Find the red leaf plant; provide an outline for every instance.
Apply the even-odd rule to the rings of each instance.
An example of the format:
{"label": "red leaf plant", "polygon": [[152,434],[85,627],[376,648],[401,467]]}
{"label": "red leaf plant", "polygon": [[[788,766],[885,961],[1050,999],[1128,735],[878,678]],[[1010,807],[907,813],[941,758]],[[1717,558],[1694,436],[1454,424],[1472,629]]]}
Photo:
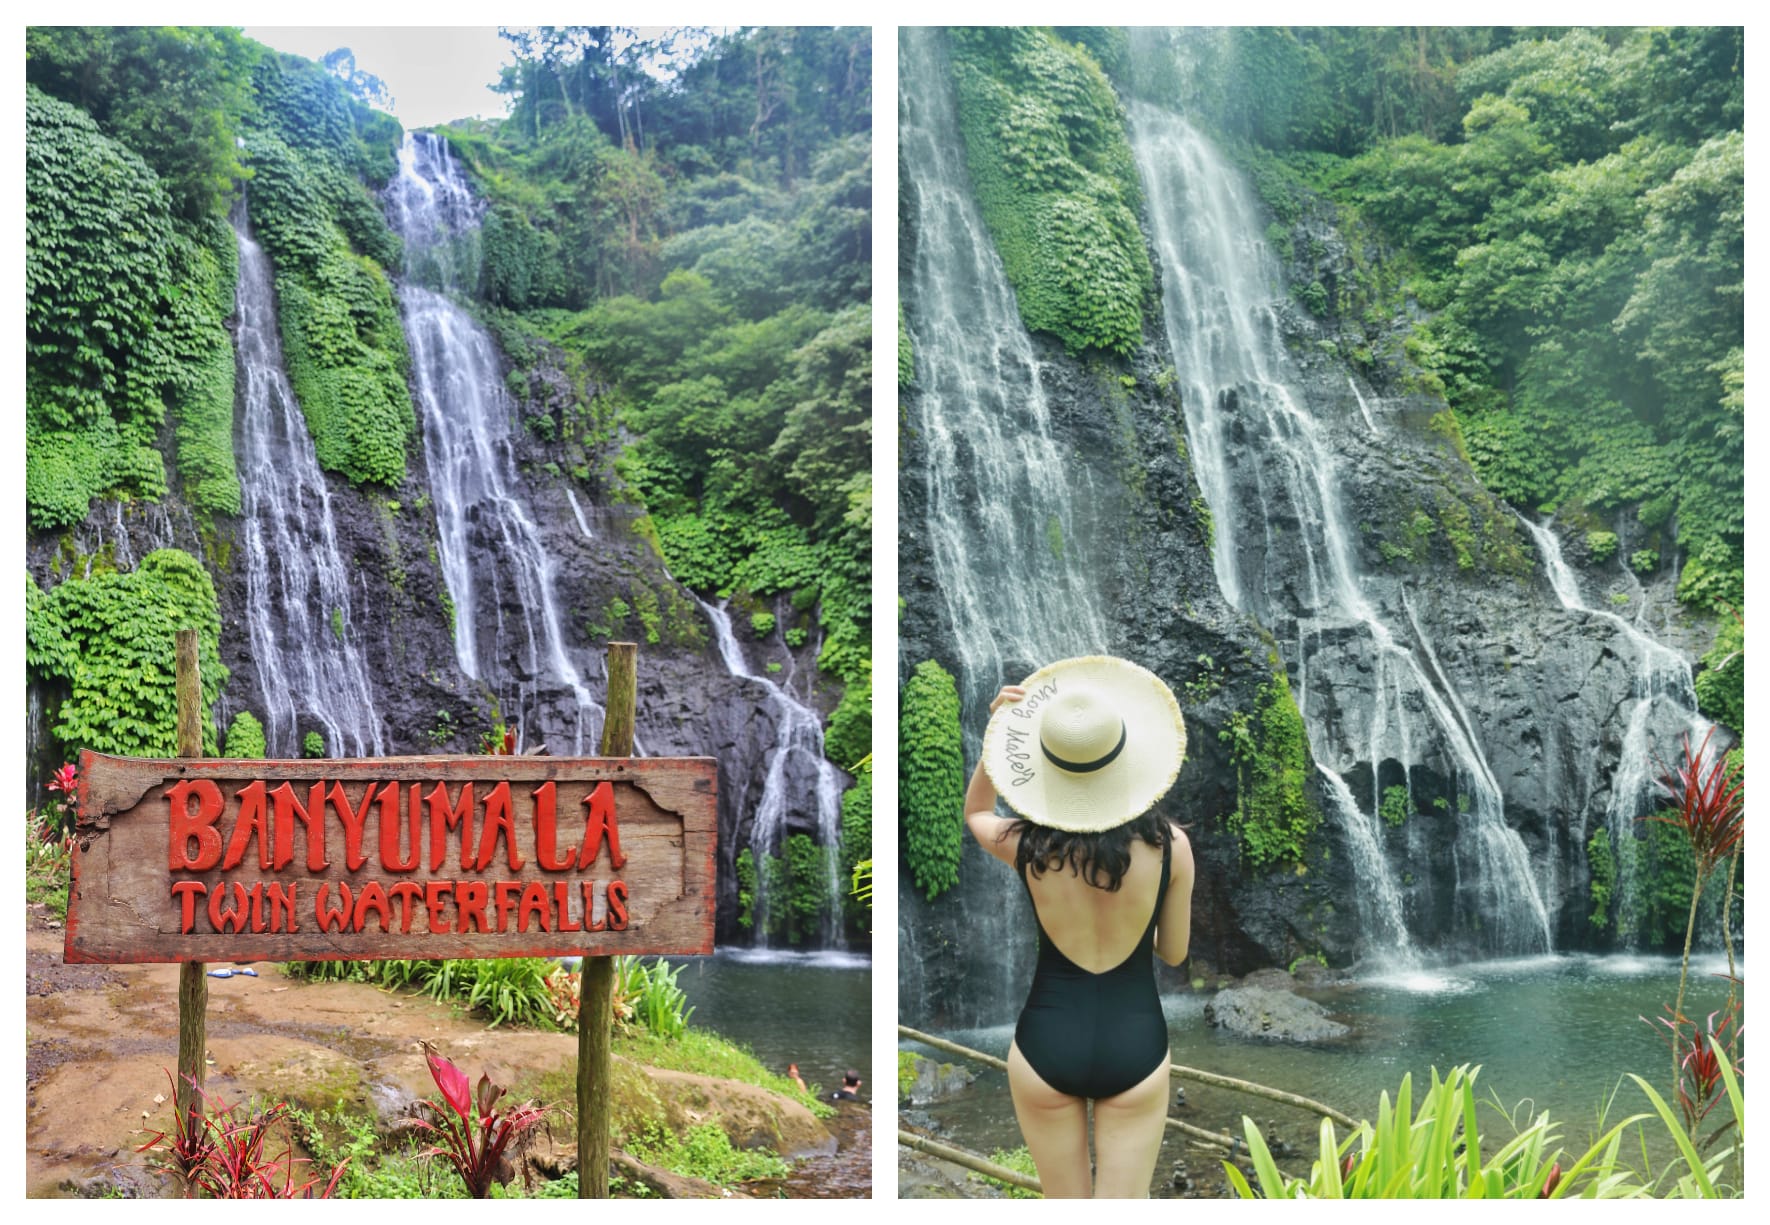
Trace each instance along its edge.
{"label": "red leaf plant", "polygon": [[210,1094],[191,1078],[191,1085],[203,1102],[203,1110],[174,1111],[173,1131],[156,1133],[136,1151],[163,1151],[184,1182],[187,1194],[201,1194],[218,1199],[331,1198],[348,1164],[348,1158],[335,1165],[325,1186],[316,1192],[317,1178],[296,1184],[296,1167],[308,1162],[295,1156],[286,1139],[281,1154],[267,1156],[274,1134],[288,1123],[287,1103],[251,1111],[238,1104],[226,1106],[218,1095]]}
{"label": "red leaf plant", "polygon": [[1683,1026],[1691,1023],[1683,1013],[1691,945],[1698,908],[1707,878],[1721,859],[1743,847],[1744,787],[1739,764],[1724,754],[1717,760],[1709,757],[1709,747],[1714,731],[1712,725],[1699,747],[1692,753],[1687,734],[1684,738],[1683,764],[1677,769],[1665,771],[1657,784],[1676,807],[1668,814],[1657,814],[1646,818],[1679,828],[1693,853],[1695,869],[1677,996],[1667,1023],[1672,1029],[1673,1087],[1676,1093],[1683,1093],[1683,1075],[1680,1048],[1684,1043]]}
{"label": "red leaf plant", "polygon": [[1670,1030],[1669,1039],[1677,1065],[1676,1098],[1689,1132],[1694,1135],[1698,1126],[1725,1095],[1720,1059],[1710,1039],[1724,1051],[1738,1076],[1744,1076],[1744,1057],[1737,1054],[1737,1044],[1743,1036],[1743,1026],[1735,1026],[1738,1013],[1731,1011],[1724,1016],[1718,1010],[1707,1017],[1705,1028],[1686,1034],[1684,1026],[1692,1022],[1663,1017],[1657,1019]]}
{"label": "red leaf plant", "polygon": [[441,1143],[423,1151],[423,1155],[445,1157],[462,1178],[471,1198],[487,1198],[492,1183],[508,1176],[506,1151],[545,1116],[547,1109],[530,1102],[498,1111],[495,1104],[509,1091],[492,1083],[483,1073],[474,1092],[470,1093],[468,1076],[426,1040],[423,1044],[428,1066],[447,1109],[428,1099],[415,1104],[414,1109],[429,1114],[410,1116],[417,1126],[440,1134]]}
{"label": "red leaf plant", "polygon": [[45,840],[70,835],[74,831],[77,809],[78,774],[76,766],[71,763],[65,763],[58,768],[45,785],[47,791],[59,794],[62,798],[52,801],[51,805],[59,815],[59,828],[52,830],[45,828]]}
{"label": "red leaf plant", "polygon": [[1695,752],[1691,752],[1688,734],[1684,738],[1683,764],[1674,770],[1666,770],[1657,783],[1676,807],[1670,815],[1658,814],[1645,818],[1674,826],[1683,833],[1696,860],[1697,878],[1706,878],[1721,859],[1734,850],[1743,841],[1744,787],[1738,763],[1723,754],[1717,759],[1709,759],[1708,752],[1714,730],[1712,726]]}

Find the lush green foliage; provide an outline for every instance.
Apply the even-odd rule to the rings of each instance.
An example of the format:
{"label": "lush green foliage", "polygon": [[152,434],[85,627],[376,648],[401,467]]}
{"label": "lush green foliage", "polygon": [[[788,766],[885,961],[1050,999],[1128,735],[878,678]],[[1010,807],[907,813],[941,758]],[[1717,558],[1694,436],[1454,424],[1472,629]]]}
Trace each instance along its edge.
{"label": "lush green foliage", "polygon": [[848,684],[836,708],[831,714],[824,740],[824,755],[839,768],[855,774],[863,759],[871,753],[872,704],[871,663],[866,666],[864,679]]}
{"label": "lush green foliage", "polygon": [[64,682],[70,691],[58,710],[52,731],[70,757],[83,748],[133,756],[174,756],[177,750],[176,699],[174,680],[175,631],[195,627],[198,631],[205,753],[216,753],[216,730],[209,715],[228,673],[219,657],[220,616],[213,584],[200,563],[181,550],[165,549],[147,555],[132,573],[100,572],[66,579],[45,596],[27,579],[27,665],[39,678]]}
{"label": "lush green foliage", "polygon": [[[844,792],[841,802],[841,833],[839,845],[839,880],[856,880],[857,865],[870,862],[872,855],[872,773],[869,765],[859,771],[854,785]],[[871,929],[871,899],[869,894],[863,898],[854,890],[844,891],[842,897],[843,914],[849,930],[857,934],[865,934]]]}
{"label": "lush green foliage", "polygon": [[1614,896],[1617,872],[1617,859],[1611,847],[1608,830],[1600,826],[1593,834],[1586,846],[1590,875],[1590,894],[1591,908],[1589,919],[1595,929],[1604,930],[1611,925],[1610,906]]}
{"label": "lush green foliage", "polygon": [[755,907],[759,886],[758,875],[752,848],[746,847],[739,854],[734,863],[734,871],[738,884],[737,922],[746,932],[754,926],[756,919]]}
{"label": "lush green foliage", "polygon": [[1049,30],[1020,27],[954,29],[949,36],[960,123],[979,209],[993,236],[1027,327],[1057,335],[1073,353],[1092,348],[1128,354],[1142,341],[1142,307],[1153,286],[1153,275],[1136,215],[1141,193],[1117,98],[1090,52]]}
{"label": "lush green foliage", "polygon": [[[618,459],[619,483],[648,513],[640,522],[678,580],[740,600],[789,592],[795,615],[781,628],[790,643],[821,624],[820,668],[850,686],[864,681],[869,661],[871,484],[870,151],[870,33],[863,29],[747,30],[702,41],[594,27],[551,27],[510,36],[518,59],[501,86],[513,95],[513,117],[500,124],[454,124],[447,135],[492,205],[481,237],[480,294],[584,365],[599,406],[564,431],[588,450],[602,449],[617,423],[631,439]],[[640,56],[671,58],[679,75],[666,85],[640,69]],[[752,606],[759,636],[768,611]]]}
{"label": "lush green foliage", "polygon": [[629,980],[634,1017],[651,1033],[666,1041],[678,1041],[687,1030],[695,1007],[686,1004],[686,995],[676,983],[682,968],[658,956],[648,965],[635,961]]}
{"label": "lush green foliage", "polygon": [[[302,406],[321,464],[357,483],[396,485],[404,478],[407,440],[416,425],[405,378],[407,354],[402,330],[380,261],[393,253],[377,247],[355,251],[341,220],[349,213],[342,202],[358,199],[364,189],[335,166],[273,132],[256,132],[247,140],[246,155],[255,175],[248,200],[256,233],[275,264],[280,327],[289,379]],[[386,230],[363,226],[360,233],[386,238]]]}
{"label": "lush green foliage", "polygon": [[267,746],[265,731],[260,721],[248,710],[240,710],[228,726],[224,746],[225,755],[232,758],[261,759],[266,756]]}
{"label": "lush green foliage", "polygon": [[27,86],[26,109],[27,248],[26,253],[26,495],[29,520],[34,528],[54,528],[84,519],[90,499],[111,490],[154,499],[165,492],[164,466],[153,444],[166,411],[161,392],[175,372],[166,308],[172,272],[169,255],[178,245],[167,198],[155,175],[133,152],[107,137],[80,111]]}
{"label": "lush green foliage", "polygon": [[[995,1149],[989,1156],[989,1160],[1008,1169],[1035,1179],[1039,1176],[1028,1146],[1022,1145],[1012,1150]],[[972,1179],[999,1187],[1009,1198],[1028,1199],[1042,1198],[1039,1193],[1026,1188],[1001,1182],[986,1175],[973,1172],[967,1176]]]}
{"label": "lush green foliage", "polygon": [[457,1002],[487,1018],[489,1028],[508,1023],[544,1029],[556,1028],[557,1013],[546,981],[558,964],[547,958],[494,958],[486,959],[413,960],[409,959],[288,963],[284,969],[292,975],[319,981],[353,981],[370,983],[387,988],[409,988],[442,1002]]}
{"label": "lush green foliage", "polygon": [[654,1120],[626,1138],[625,1149],[639,1159],[677,1173],[723,1186],[752,1179],[785,1177],[790,1167],[778,1155],[763,1149],[736,1149],[717,1122],[691,1125],[679,1137]]}
{"label": "lush green foliage", "polygon": [[1244,864],[1256,872],[1283,863],[1295,863],[1300,871],[1310,839],[1321,819],[1304,791],[1310,761],[1306,730],[1284,674],[1281,670],[1261,689],[1254,714],[1234,711],[1220,734],[1237,769],[1237,807],[1227,817],[1228,828],[1239,838]]}
{"label": "lush green foliage", "polygon": [[[1457,1067],[1441,1081],[1435,1069],[1416,1113],[1412,1109],[1411,1074],[1404,1077],[1392,1107],[1387,1091],[1382,1094],[1375,1124],[1362,1122],[1346,1140],[1338,1142],[1332,1120],[1322,1119],[1319,1154],[1307,1178],[1289,1178],[1278,1169],[1256,1123],[1244,1117],[1243,1124],[1261,1198],[1393,1199],[1610,1198],[1639,1195],[1645,1190],[1617,1160],[1623,1131],[1646,1116],[1638,1114],[1615,1125],[1563,1170],[1557,1130],[1545,1112],[1497,1147],[1486,1150],[1478,1124],[1475,1082],[1480,1068]],[[1225,1172],[1239,1197],[1254,1198],[1256,1193],[1240,1170],[1226,1163]]]}
{"label": "lush green foliage", "polygon": [[[1443,393],[1460,419],[1470,457],[1490,489],[1520,506],[1576,503],[1619,520],[1633,512],[1646,536],[1627,533],[1657,554],[1676,543],[1688,557],[1679,595],[1703,608],[1740,604],[1743,551],[1743,156],[1740,33],[1736,30],[1575,31],[1549,36],[1512,31],[1237,31],[1235,47],[1261,63],[1259,91],[1235,81],[1246,110],[1223,121],[1287,156],[1349,213],[1398,245],[1413,277],[1405,290],[1433,312],[1406,342],[1426,389]],[[1337,90],[1352,80],[1378,92],[1366,103]],[[1594,529],[1597,561],[1618,534]],[[1329,116],[1331,131],[1310,130],[1311,116]]]}
{"label": "lush green foliage", "polygon": [[1710,651],[1702,657],[1703,670],[1695,677],[1695,688],[1702,712],[1710,718],[1728,725],[1743,734],[1745,706],[1744,693],[1744,621],[1723,616],[1717,637]]}
{"label": "lush green foliage", "polygon": [[1398,827],[1405,823],[1409,814],[1409,796],[1405,786],[1395,785],[1383,789],[1379,810],[1379,814],[1389,826]]}
{"label": "lush green foliage", "polygon": [[920,663],[903,689],[899,726],[899,804],[903,854],[915,884],[931,900],[957,883],[962,850],[964,782],[959,698],[953,678],[934,660]]}
{"label": "lush green foliage", "polygon": [[135,151],[161,179],[179,216],[196,221],[224,211],[235,180],[243,177],[234,140],[239,122],[251,107],[250,73],[263,50],[229,27],[76,27],[34,26],[26,29],[26,80],[88,113],[106,134]]}

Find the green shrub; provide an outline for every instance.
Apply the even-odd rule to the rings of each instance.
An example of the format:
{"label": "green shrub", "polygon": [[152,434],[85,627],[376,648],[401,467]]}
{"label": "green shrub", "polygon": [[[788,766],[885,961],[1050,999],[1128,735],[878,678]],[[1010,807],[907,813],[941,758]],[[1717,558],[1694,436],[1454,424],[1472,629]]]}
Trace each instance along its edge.
{"label": "green shrub", "polygon": [[758,639],[764,639],[774,631],[776,618],[773,613],[764,611],[752,614],[750,618],[750,625],[753,635]]}
{"label": "green shrub", "polygon": [[123,755],[168,757],[176,754],[175,633],[180,628],[197,627],[206,754],[216,753],[217,732],[209,715],[228,675],[219,657],[220,619],[211,577],[196,559],[174,548],[149,553],[132,573],[106,572],[66,580],[46,594],[33,594],[34,583],[27,587],[27,663],[41,678],[65,682],[70,690],[58,709],[53,732],[69,757],[86,748]]}
{"label": "green shrub", "polygon": [[304,758],[315,759],[324,758],[326,754],[326,747],[322,734],[315,729],[306,733],[303,739],[302,754]]}
{"label": "green shrub", "polygon": [[752,848],[745,847],[735,859],[734,869],[738,885],[738,902],[736,918],[740,928],[750,932],[756,921],[755,905],[758,889],[758,876]]}
{"label": "green shrub", "polygon": [[1590,559],[1594,564],[1600,564],[1610,559],[1615,553],[1618,547],[1618,538],[1612,531],[1594,530],[1586,534],[1585,541]]}
{"label": "green shrub", "polygon": [[900,725],[899,796],[903,852],[915,884],[930,901],[957,883],[962,848],[964,781],[959,699],[953,679],[938,663],[930,659],[918,665],[903,691]]}
{"label": "green shrub", "polygon": [[258,719],[248,710],[240,710],[229,724],[225,740],[225,755],[240,759],[261,759],[266,756],[267,746],[264,728]]}
{"label": "green shrub", "polygon": [[[857,865],[872,859],[872,773],[869,767],[859,772],[855,784],[843,793],[841,804],[841,835],[839,849],[840,880],[854,880]],[[870,896],[864,899],[852,891],[843,893],[843,911],[851,930],[864,932],[870,928],[871,907]]]}
{"label": "green shrub", "polygon": [[1310,761],[1306,730],[1283,672],[1276,672],[1260,693],[1254,717],[1237,710],[1219,733],[1237,769],[1237,806],[1227,817],[1228,828],[1239,837],[1244,864],[1256,871],[1282,863],[1302,865],[1309,842],[1321,819],[1304,792]]}
{"label": "green shrub", "polygon": [[1384,789],[1379,809],[1379,815],[1389,826],[1398,827],[1404,824],[1409,813],[1408,802],[1408,793],[1405,786],[1394,785]]}
{"label": "green shrub", "polygon": [[1595,929],[1604,930],[1612,924],[1612,916],[1610,910],[1617,878],[1617,860],[1611,848],[1608,830],[1600,826],[1591,836],[1586,846],[1590,876],[1590,894],[1591,908],[1589,919]]}
{"label": "green shrub", "polygon": [[1072,353],[1091,348],[1129,354],[1142,340],[1142,305],[1153,287],[1153,274],[1136,214],[1142,196],[1116,95],[1090,54],[1047,29],[994,27],[953,30],[949,36],[959,119],[977,203],[993,237],[1027,328],[1056,335]]}
{"label": "green shrub", "polygon": [[320,463],[357,484],[397,485],[405,478],[406,444],[416,424],[406,380],[407,357],[403,331],[382,266],[373,258],[355,253],[339,223],[335,167],[300,154],[271,132],[258,132],[247,140],[246,155],[254,176],[248,199],[255,230],[275,265],[280,327],[289,379],[304,412]]}
{"label": "green shrub", "polygon": [[863,677],[848,684],[831,716],[824,738],[825,757],[839,768],[852,774],[871,751],[872,709],[871,662],[865,668]]}

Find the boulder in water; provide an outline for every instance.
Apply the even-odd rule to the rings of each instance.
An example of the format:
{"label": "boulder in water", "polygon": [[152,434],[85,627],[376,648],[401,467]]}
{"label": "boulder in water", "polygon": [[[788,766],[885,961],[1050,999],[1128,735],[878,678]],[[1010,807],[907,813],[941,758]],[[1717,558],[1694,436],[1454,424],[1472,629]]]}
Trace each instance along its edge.
{"label": "boulder in water", "polygon": [[1326,1041],[1343,1037],[1351,1032],[1348,1027],[1332,1019],[1321,1005],[1287,991],[1264,986],[1244,985],[1220,991],[1203,1009],[1208,1023],[1225,1028],[1240,1036],[1277,1041],[1304,1043]]}

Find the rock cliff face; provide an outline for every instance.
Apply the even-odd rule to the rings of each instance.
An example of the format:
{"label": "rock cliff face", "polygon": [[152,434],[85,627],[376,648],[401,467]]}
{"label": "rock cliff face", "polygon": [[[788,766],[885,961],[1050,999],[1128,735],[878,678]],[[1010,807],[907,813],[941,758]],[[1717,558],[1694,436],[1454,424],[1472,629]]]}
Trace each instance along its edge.
{"label": "rock cliff face", "polygon": [[[566,650],[596,698],[602,698],[602,643],[613,637],[640,643],[637,736],[646,754],[712,756],[719,760],[718,940],[741,943],[733,861],[747,845],[777,743],[776,711],[761,682],[732,675],[720,657],[710,623],[690,592],[671,578],[651,545],[633,528],[634,508],[613,504],[599,484],[556,474],[589,460],[592,472],[602,472],[607,456],[586,456],[521,427],[526,418],[557,414],[565,380],[544,361],[530,374],[524,399],[513,403],[512,457],[543,548],[552,561]],[[464,674],[457,663],[451,602],[438,557],[435,499],[422,447],[413,442],[406,481],[397,489],[359,489],[326,474],[339,551],[352,578],[350,628],[369,679],[387,753],[474,752],[496,716],[518,726],[524,746],[546,745],[553,754],[572,754],[579,724],[575,696],[511,655],[499,691]],[[175,482],[172,493],[161,507],[98,502],[86,522],[68,533],[28,541],[27,568],[46,589],[60,581],[72,558],[103,556],[125,571],[155,547],[176,546],[204,559],[216,585],[222,616],[221,654],[231,676],[214,713],[222,730],[241,708],[261,712],[247,628],[248,596],[239,520],[221,516],[203,532],[184,509]],[[839,695],[820,684],[814,640],[794,651],[777,634],[742,645],[751,672],[762,674],[770,662],[783,665],[778,676],[800,700],[826,716]],[[796,754],[785,764],[785,833],[805,833],[820,841],[816,767]],[[508,595],[479,609],[482,622],[519,624],[526,610]],[[31,720],[33,750],[47,762],[46,710]],[[328,609],[314,607],[308,619],[331,635]],[[600,723],[585,730],[585,752],[594,756]],[[497,540],[481,532],[473,547],[496,548]],[[54,704],[54,694],[39,694],[32,707]],[[653,642],[639,610],[655,618]],[[298,731],[319,730],[309,718]]]}
{"label": "rock cliff face", "polygon": [[[1372,342],[1355,322],[1310,314],[1284,287],[1351,276],[1351,256],[1323,207],[1304,212],[1282,265],[1266,246],[1263,211],[1200,137],[1134,108],[1131,131],[1146,186],[1145,228],[1162,287],[1140,350],[1125,362],[1074,358],[1034,337],[1030,362],[1078,526],[1061,544],[1085,556],[1089,590],[1104,618],[1103,648],[1144,662],[1172,685],[1188,718],[1188,761],[1162,810],[1188,827],[1197,863],[1193,956],[1231,974],[1320,954],[1330,963],[1490,956],[1592,946],[1587,842],[1600,826],[1630,838],[1650,799],[1639,761],[1675,758],[1678,735],[1701,724],[1689,691],[1688,659],[1707,642],[1674,613],[1675,574],[1642,585],[1616,561],[1595,565],[1567,528],[1545,542],[1475,480],[1444,404],[1414,389],[1396,343],[1355,364],[1341,355]],[[941,330],[945,296],[982,301],[990,283],[935,251],[970,186],[958,161],[925,137],[919,102],[906,104],[900,276],[917,380],[903,390],[900,441],[900,680],[922,659],[937,659],[959,679],[970,769],[991,693],[1046,659],[1004,659],[1000,675],[972,676],[942,576],[942,516],[977,429],[952,446],[941,438],[958,383],[974,398],[1026,399],[1035,388],[1018,367],[971,358]],[[969,1028],[1011,1020],[1030,976],[1033,917],[1011,872],[967,846],[957,889],[930,904],[906,886],[900,898],[901,1004],[909,1021]],[[1287,681],[1306,729],[1309,759],[1300,788],[1318,822],[1301,856],[1260,865],[1229,821],[1249,782],[1229,747],[1278,671]],[[987,543],[970,561],[986,594],[1018,578]],[[1564,599],[1544,550],[1564,540],[1577,601]],[[1029,500],[993,512],[1041,522],[1055,508]],[[1005,326],[973,305],[978,331]]]}

